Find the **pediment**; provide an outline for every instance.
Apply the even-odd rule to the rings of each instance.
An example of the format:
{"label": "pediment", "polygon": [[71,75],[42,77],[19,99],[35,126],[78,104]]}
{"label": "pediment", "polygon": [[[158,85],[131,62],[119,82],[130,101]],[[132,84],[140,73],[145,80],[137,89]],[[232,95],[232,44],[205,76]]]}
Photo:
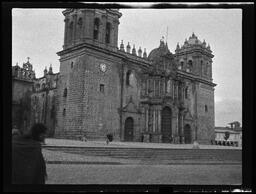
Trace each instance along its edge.
{"label": "pediment", "polygon": [[140,111],[134,103],[133,101],[129,101],[127,105],[123,108],[123,112],[138,113],[140,113]]}
{"label": "pediment", "polygon": [[190,111],[188,110],[187,110],[184,117],[185,120],[193,120],[193,117]]}

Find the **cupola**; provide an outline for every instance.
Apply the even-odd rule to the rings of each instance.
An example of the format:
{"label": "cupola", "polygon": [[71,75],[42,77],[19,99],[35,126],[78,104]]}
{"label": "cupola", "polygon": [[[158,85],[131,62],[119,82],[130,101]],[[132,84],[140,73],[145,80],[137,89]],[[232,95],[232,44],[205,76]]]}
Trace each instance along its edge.
{"label": "cupola", "polygon": [[126,47],[126,52],[129,53],[130,53],[130,48],[131,48],[129,44],[129,41],[128,44]]}

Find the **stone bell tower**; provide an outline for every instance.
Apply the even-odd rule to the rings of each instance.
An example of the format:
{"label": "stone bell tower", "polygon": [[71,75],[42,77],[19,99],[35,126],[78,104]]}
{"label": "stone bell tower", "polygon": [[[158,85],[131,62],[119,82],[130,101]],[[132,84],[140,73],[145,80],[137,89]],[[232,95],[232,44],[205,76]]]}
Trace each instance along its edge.
{"label": "stone bell tower", "polygon": [[119,134],[119,115],[117,110],[120,106],[120,70],[120,66],[122,59],[117,55],[118,51],[117,43],[118,39],[118,33],[119,19],[122,14],[116,9],[67,9],[63,11],[65,26],[65,32],[63,50],[57,53],[60,57],[60,70],[58,86],[58,94],[60,101],[58,105],[56,130],[55,134],[59,137],[72,138],[79,137],[85,134],[89,138],[104,138],[107,133]]}
{"label": "stone bell tower", "polygon": [[[191,126],[195,128],[192,133],[193,139],[201,143],[210,143],[210,140],[214,140],[214,120],[215,116],[214,105],[214,87],[217,85],[212,82],[212,59],[214,56],[208,43],[207,47],[205,41],[201,42],[196,35],[192,32],[192,36],[185,40],[184,44],[182,45],[177,44],[175,52],[175,57],[178,69],[181,74],[188,76],[185,80],[185,86],[184,90],[185,94],[184,102],[187,109],[184,115],[184,134],[186,130],[186,126]],[[190,113],[193,120],[193,124],[189,122]]]}
{"label": "stone bell tower", "polygon": [[65,17],[64,21],[65,23],[64,45],[63,46],[64,49],[69,48],[82,43],[87,43],[104,48],[108,48],[112,50],[117,48],[119,19],[122,14],[116,9],[67,9],[62,13]]}
{"label": "stone bell tower", "polygon": [[183,45],[181,47],[178,43],[175,52],[176,60],[178,65],[178,69],[185,71],[185,72],[193,74],[198,76],[209,81],[212,81],[212,59],[214,56],[211,50],[210,45],[206,46],[206,44],[205,39],[202,43],[194,33],[192,33],[192,37],[191,35],[188,40],[186,39]]}

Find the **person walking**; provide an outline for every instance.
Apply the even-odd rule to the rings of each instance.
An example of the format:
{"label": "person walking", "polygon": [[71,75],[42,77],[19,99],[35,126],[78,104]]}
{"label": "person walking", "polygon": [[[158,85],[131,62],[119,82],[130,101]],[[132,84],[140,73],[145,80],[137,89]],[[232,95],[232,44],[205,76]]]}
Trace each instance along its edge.
{"label": "person walking", "polygon": [[44,142],[46,132],[47,128],[44,124],[40,123],[36,123],[30,128],[29,132],[16,138],[12,142],[12,184],[44,184],[47,177],[46,166],[44,158],[42,152],[41,147],[41,143]]}

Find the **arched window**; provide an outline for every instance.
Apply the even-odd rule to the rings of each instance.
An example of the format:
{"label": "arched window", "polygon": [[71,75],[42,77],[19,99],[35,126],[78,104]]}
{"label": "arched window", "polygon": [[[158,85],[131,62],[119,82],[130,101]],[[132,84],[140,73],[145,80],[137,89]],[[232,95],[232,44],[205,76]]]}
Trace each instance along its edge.
{"label": "arched window", "polygon": [[55,117],[55,105],[52,105],[50,116],[52,119]]}
{"label": "arched window", "polygon": [[208,108],[206,104],[205,107],[205,112],[208,112]]}
{"label": "arched window", "polygon": [[103,93],[104,93],[104,84],[100,84],[100,92]]}
{"label": "arched window", "polygon": [[131,79],[130,81],[131,77],[131,71],[129,71],[131,70],[127,71],[126,76],[126,85],[131,85]]}
{"label": "arched window", "polygon": [[203,61],[201,59],[200,63],[201,65],[200,69],[201,67],[201,74],[203,74]]}
{"label": "arched window", "polygon": [[207,61],[205,68],[204,66],[204,75],[207,75],[207,71],[208,63]]}
{"label": "arched window", "polygon": [[64,107],[63,112],[63,116],[67,115],[66,114],[66,109]]}
{"label": "arched window", "polygon": [[207,70],[207,76],[210,76],[210,66],[208,62],[207,64],[207,68],[206,66]]}
{"label": "arched window", "polygon": [[67,97],[67,88],[64,89],[63,97]]}
{"label": "arched window", "polygon": [[184,67],[184,61],[181,61],[180,64],[180,69],[182,70]]}
{"label": "arched window", "polygon": [[78,25],[78,38],[81,38],[82,34],[82,18],[79,18],[77,23]]}
{"label": "arched window", "polygon": [[98,40],[99,32],[99,26],[100,22],[99,18],[95,18],[94,23],[94,39],[97,40]]}
{"label": "arched window", "polygon": [[79,18],[77,23],[80,29],[82,26],[82,18]]}
{"label": "arched window", "polygon": [[189,60],[188,62],[188,66],[189,72],[192,72],[193,65],[192,60]]}
{"label": "arched window", "polygon": [[111,24],[108,22],[107,21],[106,28],[106,34],[105,39],[106,43],[110,43],[110,38],[111,28]]}
{"label": "arched window", "polygon": [[40,84],[38,82],[35,87],[36,87],[36,91],[38,91],[40,88]]}
{"label": "arched window", "polygon": [[72,21],[69,25],[69,31],[70,37],[69,35],[69,40],[70,42],[73,38],[73,23]]}
{"label": "arched window", "polygon": [[71,68],[73,68],[73,62],[71,62]]}

